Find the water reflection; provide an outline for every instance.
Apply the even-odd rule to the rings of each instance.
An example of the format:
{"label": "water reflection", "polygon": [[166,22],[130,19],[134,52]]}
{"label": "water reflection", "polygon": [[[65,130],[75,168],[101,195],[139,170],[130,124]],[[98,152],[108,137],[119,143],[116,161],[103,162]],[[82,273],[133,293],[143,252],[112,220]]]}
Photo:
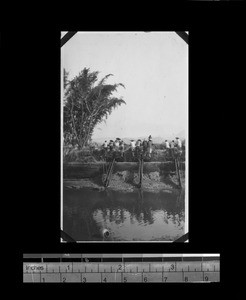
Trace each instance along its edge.
{"label": "water reflection", "polygon": [[107,190],[102,192],[94,191],[85,189],[79,190],[64,189],[63,197],[64,199],[64,223],[63,229],[77,241],[91,241],[95,240],[100,241],[105,240],[102,234],[102,230],[106,228],[110,231],[110,237],[106,240],[127,241],[133,241],[174,240],[184,234],[184,191],[152,193],[139,190],[135,192],[125,193]]}

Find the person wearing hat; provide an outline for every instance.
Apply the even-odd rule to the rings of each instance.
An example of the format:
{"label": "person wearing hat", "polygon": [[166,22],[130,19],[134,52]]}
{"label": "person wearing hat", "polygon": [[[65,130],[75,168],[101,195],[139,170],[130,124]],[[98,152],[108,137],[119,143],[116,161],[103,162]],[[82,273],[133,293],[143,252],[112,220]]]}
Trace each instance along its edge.
{"label": "person wearing hat", "polygon": [[182,146],[181,139],[180,141],[179,137],[176,137],[176,146],[178,150],[181,150]]}

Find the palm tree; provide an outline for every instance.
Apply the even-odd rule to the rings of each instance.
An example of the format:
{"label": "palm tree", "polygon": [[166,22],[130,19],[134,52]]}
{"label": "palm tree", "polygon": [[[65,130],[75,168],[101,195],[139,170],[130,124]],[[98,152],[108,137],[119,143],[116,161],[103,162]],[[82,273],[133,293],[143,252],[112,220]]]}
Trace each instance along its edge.
{"label": "palm tree", "polygon": [[87,144],[93,133],[95,126],[107,118],[111,114],[112,110],[122,104],[126,104],[122,98],[113,97],[112,94],[117,91],[119,86],[125,87],[122,83],[114,84],[105,84],[108,77],[113,75],[111,74],[107,75],[97,83],[99,71],[91,72],[89,68],[84,68],[73,80],[69,81],[67,79],[67,73],[64,69],[64,79],[66,74],[66,80],[64,96],[64,135],[70,134],[80,150]]}

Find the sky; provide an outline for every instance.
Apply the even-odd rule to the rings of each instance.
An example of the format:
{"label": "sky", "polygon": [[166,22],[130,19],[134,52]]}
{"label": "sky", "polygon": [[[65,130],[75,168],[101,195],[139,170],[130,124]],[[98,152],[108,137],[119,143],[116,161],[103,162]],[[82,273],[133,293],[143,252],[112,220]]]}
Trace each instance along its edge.
{"label": "sky", "polygon": [[115,75],[108,78],[107,83],[111,84],[118,83],[123,83],[126,88],[120,87],[113,96],[122,97],[126,103],[113,110],[107,120],[95,127],[92,139],[121,137],[119,138],[130,137],[136,138],[150,135],[163,137],[174,136],[181,131],[187,132],[188,116],[188,45],[174,32],[78,32],[61,48],[61,69],[65,68],[69,73],[69,79],[74,78],[85,67],[93,71],[99,71],[99,79],[109,74]]}

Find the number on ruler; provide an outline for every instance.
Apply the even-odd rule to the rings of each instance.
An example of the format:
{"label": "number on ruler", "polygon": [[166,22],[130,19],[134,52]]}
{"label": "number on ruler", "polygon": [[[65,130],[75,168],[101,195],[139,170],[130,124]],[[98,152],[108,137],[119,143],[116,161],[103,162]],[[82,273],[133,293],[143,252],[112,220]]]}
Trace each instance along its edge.
{"label": "number on ruler", "polygon": [[107,278],[105,277],[103,280],[103,282],[107,283],[105,282],[107,282]]}
{"label": "number on ruler", "polygon": [[127,277],[124,277],[124,278],[123,282],[126,283],[127,281]]}
{"label": "number on ruler", "polygon": [[83,277],[82,282],[82,283],[86,283],[86,277]]}
{"label": "number on ruler", "polygon": [[42,278],[42,282],[45,282],[45,278],[43,276]]}
{"label": "number on ruler", "polygon": [[66,282],[66,277],[63,277],[62,282]]}
{"label": "number on ruler", "polygon": [[164,283],[165,282],[167,281],[167,277],[162,278],[164,279]]}
{"label": "number on ruler", "polygon": [[188,282],[188,277],[185,277],[184,280],[186,282]]}
{"label": "number on ruler", "polygon": [[144,282],[148,282],[148,281],[147,277],[142,278],[144,279]]}
{"label": "number on ruler", "polygon": [[205,281],[208,281],[208,276],[205,276]]}
{"label": "number on ruler", "polygon": [[118,265],[118,270],[121,271],[122,269],[122,265],[120,265],[122,264]]}
{"label": "number on ruler", "polygon": [[174,270],[174,264],[171,264],[171,265],[170,269],[173,270]]}

